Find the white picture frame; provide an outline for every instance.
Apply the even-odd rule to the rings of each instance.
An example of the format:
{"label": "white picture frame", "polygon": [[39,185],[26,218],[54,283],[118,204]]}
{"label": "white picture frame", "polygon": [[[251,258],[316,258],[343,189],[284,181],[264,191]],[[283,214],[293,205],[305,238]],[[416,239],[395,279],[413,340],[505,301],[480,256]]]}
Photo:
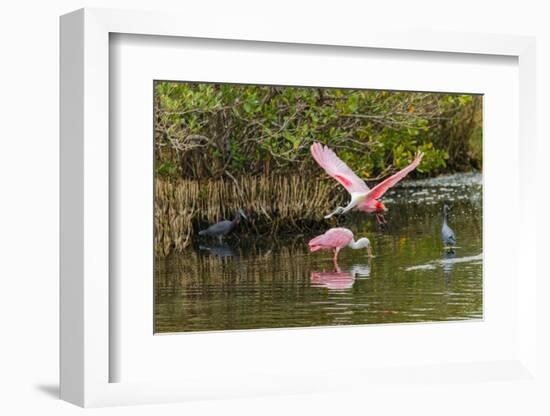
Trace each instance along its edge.
{"label": "white picture frame", "polygon": [[[420,362],[414,367],[415,377],[424,382],[437,376],[446,381],[462,380],[477,383],[485,379],[536,380],[536,290],[535,249],[536,217],[528,209],[534,199],[533,185],[528,176],[535,162],[535,40],[528,37],[461,33],[389,32],[351,28],[347,31],[329,35],[323,30],[280,29],[277,25],[266,24],[238,34],[234,33],[234,21],[206,27],[197,19],[187,19],[178,14],[95,9],[83,9],[61,17],[61,318],[61,398],[82,407],[179,401],[201,398],[237,397],[267,394],[322,392],[376,385],[380,381],[387,384],[406,378],[411,369],[380,368],[367,371],[331,368],[328,376],[321,381],[318,373],[300,374],[283,373],[263,379],[234,382],[235,374],[221,374],[217,385],[206,377],[173,381],[111,382],[110,366],[119,359],[110,347],[110,311],[114,308],[109,277],[115,260],[110,257],[110,189],[109,122],[109,40],[110,34],[161,36],[255,42],[276,42],[284,46],[291,44],[433,52],[443,54],[499,55],[517,58],[519,70],[519,181],[514,189],[524,202],[518,207],[520,220],[517,262],[523,272],[517,294],[517,348],[505,359],[456,364],[452,362],[426,365]],[[327,337],[339,336],[332,331]]]}

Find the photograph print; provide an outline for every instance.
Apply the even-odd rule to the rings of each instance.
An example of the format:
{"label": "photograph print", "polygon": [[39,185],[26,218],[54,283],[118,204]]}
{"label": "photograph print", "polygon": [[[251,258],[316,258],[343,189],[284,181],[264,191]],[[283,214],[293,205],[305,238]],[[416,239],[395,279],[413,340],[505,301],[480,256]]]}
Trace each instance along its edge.
{"label": "photograph print", "polygon": [[186,82],[154,81],[154,333],[184,332],[476,320],[483,319],[482,234],[483,96],[474,94]]}

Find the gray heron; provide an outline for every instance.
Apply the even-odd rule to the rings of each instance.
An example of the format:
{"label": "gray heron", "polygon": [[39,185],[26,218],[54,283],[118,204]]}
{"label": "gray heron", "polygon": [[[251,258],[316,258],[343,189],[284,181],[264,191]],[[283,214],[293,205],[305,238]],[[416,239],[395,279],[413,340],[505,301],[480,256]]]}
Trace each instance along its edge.
{"label": "gray heron", "polygon": [[234,220],[224,220],[210,226],[207,229],[199,231],[199,236],[216,237],[221,242],[223,237],[233,231],[237,225],[238,225],[242,218],[247,219],[247,218],[243,210],[239,208],[235,214]]}
{"label": "gray heron", "polygon": [[445,246],[446,251],[449,253],[454,253],[454,247],[456,244],[456,239],[453,230],[449,227],[448,222],[448,213],[450,209],[448,205],[444,203],[443,210],[443,222],[441,232],[442,239]]}

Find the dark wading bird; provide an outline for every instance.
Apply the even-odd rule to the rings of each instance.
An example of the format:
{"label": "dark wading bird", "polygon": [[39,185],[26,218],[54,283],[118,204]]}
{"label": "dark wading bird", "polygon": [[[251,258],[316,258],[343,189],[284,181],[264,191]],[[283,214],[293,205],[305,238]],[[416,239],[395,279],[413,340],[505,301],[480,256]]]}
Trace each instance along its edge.
{"label": "dark wading bird", "polygon": [[199,231],[199,236],[216,237],[221,242],[223,237],[233,231],[237,225],[238,225],[242,218],[247,219],[247,218],[243,210],[239,208],[237,211],[233,220],[224,220],[210,226],[207,229]]}
{"label": "dark wading bird", "polygon": [[445,246],[445,250],[449,253],[454,253],[454,249],[456,244],[456,240],[455,235],[453,231],[449,226],[447,222],[448,218],[449,206],[446,204],[444,204],[443,209],[443,222],[441,232],[442,239]]}
{"label": "dark wading bird", "polygon": [[353,209],[369,213],[374,213],[379,224],[387,224],[383,214],[387,209],[382,202],[378,201],[388,189],[394,186],[419,165],[423,156],[422,152],[417,153],[414,159],[408,166],[384,180],[371,189],[367,185],[364,181],[360,178],[329,148],[318,143],[314,143],[311,147],[311,154],[316,161],[325,171],[330,176],[339,182],[350,194],[351,200],[346,207],[338,207],[331,213],[324,217],[327,219],[336,214],[344,214]]}

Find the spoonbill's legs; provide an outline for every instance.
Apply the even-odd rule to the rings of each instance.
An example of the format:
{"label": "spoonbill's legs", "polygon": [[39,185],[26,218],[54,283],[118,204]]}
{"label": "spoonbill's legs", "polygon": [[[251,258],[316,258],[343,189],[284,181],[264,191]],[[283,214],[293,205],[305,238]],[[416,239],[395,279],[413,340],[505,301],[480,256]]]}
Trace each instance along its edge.
{"label": "spoonbill's legs", "polygon": [[377,221],[379,225],[387,225],[387,222],[383,214],[377,213],[376,216]]}
{"label": "spoonbill's legs", "polygon": [[340,249],[341,248],[335,248],[334,251],[333,261],[336,265],[337,263],[337,259]]}

